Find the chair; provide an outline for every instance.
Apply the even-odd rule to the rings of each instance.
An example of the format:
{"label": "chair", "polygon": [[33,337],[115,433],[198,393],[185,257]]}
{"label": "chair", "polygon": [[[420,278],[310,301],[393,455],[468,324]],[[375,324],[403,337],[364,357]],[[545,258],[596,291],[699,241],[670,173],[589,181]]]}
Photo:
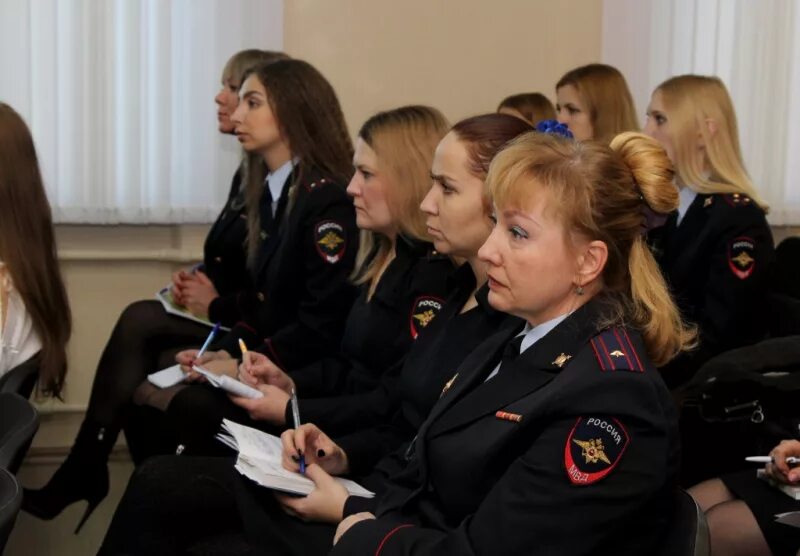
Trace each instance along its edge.
{"label": "chair", "polygon": [[710,552],[710,542],[707,522],[704,514],[691,496],[683,490],[677,490],[673,498],[672,512],[665,539],[658,552],[662,556],[708,556]]}
{"label": "chair", "polygon": [[38,355],[33,357],[15,367],[0,377],[0,393],[5,392],[15,392],[28,400],[38,379],[39,373],[39,366]]}
{"label": "chair", "polygon": [[772,269],[771,284],[771,288],[772,292],[793,297],[800,300],[800,236],[785,238],[777,247],[775,253],[775,258]]}
{"label": "chair", "polygon": [[16,473],[24,457],[39,426],[39,419],[37,411],[27,400],[14,393],[5,392],[0,394],[0,467]]}
{"label": "chair", "polygon": [[0,554],[2,554],[14,525],[21,506],[22,498],[22,491],[14,475],[7,470],[0,468]]}

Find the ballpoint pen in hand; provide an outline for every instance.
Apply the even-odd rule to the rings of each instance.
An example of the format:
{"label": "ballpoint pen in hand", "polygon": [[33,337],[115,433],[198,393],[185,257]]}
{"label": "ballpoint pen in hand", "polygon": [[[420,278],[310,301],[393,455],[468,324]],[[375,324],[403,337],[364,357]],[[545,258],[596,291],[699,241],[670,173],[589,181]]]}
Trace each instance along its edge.
{"label": "ballpoint pen in hand", "polygon": [[[774,458],[771,456],[750,456],[745,458],[746,461],[756,463],[774,463]],[[792,465],[800,464],[800,457],[793,457],[791,456],[786,458],[786,463]]]}
{"label": "ballpoint pen in hand", "polygon": [[[291,390],[291,405],[293,421],[294,428],[297,429],[300,427],[300,419],[298,401],[295,389],[293,387]],[[305,461],[303,453],[299,451],[299,459],[300,473],[305,474]]]}

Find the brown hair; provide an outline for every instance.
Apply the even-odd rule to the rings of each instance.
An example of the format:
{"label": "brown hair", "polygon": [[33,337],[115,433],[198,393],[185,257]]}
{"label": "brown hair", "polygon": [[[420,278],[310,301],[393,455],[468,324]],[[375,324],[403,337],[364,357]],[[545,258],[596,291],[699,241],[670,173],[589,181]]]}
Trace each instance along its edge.
{"label": "brown hair", "polygon": [[66,344],[71,334],[71,313],[57,258],[51,212],[42,180],[34,144],[29,130],[22,118],[8,104],[0,103],[0,256],[42,342],[42,348],[38,355],[40,372],[39,387],[44,394],[58,397],[62,389],[67,367]]}
{"label": "brown hair", "polygon": [[522,93],[509,96],[502,100],[499,105],[497,110],[499,111],[503,108],[509,108],[516,111],[526,120],[531,124],[535,125],[542,120],[553,119],[557,118],[554,106],[546,96],[538,92],[531,93]]}
{"label": "brown hair", "polygon": [[[391,184],[389,203],[389,208],[403,235],[418,240],[428,240],[424,214],[418,207],[430,188],[430,171],[435,150],[438,143],[447,132],[449,124],[439,110],[428,106],[412,105],[377,113],[362,125],[358,135],[375,153]],[[372,281],[391,254],[391,246],[387,238],[368,230],[362,230],[358,255],[353,277],[355,284],[361,284]]]}
{"label": "brown hair", "polygon": [[672,182],[674,170],[662,147],[654,140],[640,133],[628,132],[613,138],[610,148],[595,141],[579,142],[548,134],[526,134],[501,151],[492,163],[488,179],[497,207],[525,207],[536,190],[545,190],[550,196],[553,210],[564,224],[570,238],[582,237],[604,242],[608,249],[608,258],[602,273],[602,291],[600,296],[607,308],[600,326],[605,327],[629,323],[641,330],[650,356],[657,366],[662,366],[681,351],[690,347],[696,334],[682,320],[659,269],[643,237],[646,209],[665,215],[678,207],[678,192]]}
{"label": "brown hair", "polygon": [[492,160],[499,151],[511,140],[524,133],[533,131],[532,125],[521,119],[505,114],[486,114],[472,117],[462,120],[455,124],[450,131],[465,145],[468,158],[469,170],[472,175],[484,181],[484,207],[489,215],[491,212],[491,197],[488,185],[485,180]]}
{"label": "brown hair", "polygon": [[563,75],[556,85],[556,90],[567,85],[572,85],[577,91],[588,110],[593,130],[593,139],[608,144],[615,135],[627,131],[639,131],[639,126],[633,99],[624,77],[616,68],[603,64],[589,64],[572,70]]}
{"label": "brown hair", "polygon": [[[243,81],[253,74],[266,89],[268,101],[278,123],[281,133],[297,163],[289,196],[293,198],[296,185],[306,178],[311,169],[334,181],[339,187],[345,187],[351,178],[353,149],[342,111],[334,89],[321,73],[309,63],[301,60],[289,59],[260,65],[244,74]],[[248,216],[248,241],[250,263],[254,261],[260,240],[259,204],[267,171],[263,158],[259,153],[248,153],[244,166],[244,178]]]}
{"label": "brown hair", "polygon": [[235,53],[227,62],[223,70],[221,80],[224,85],[226,81],[232,83],[238,89],[243,82],[245,74],[260,65],[280,60],[286,60],[291,58],[285,53],[278,51],[273,51],[254,49],[247,49]]}
{"label": "brown hair", "polygon": [[[656,88],[661,94],[670,129],[674,151],[676,171],[686,186],[700,193],[739,193],[748,196],[766,212],[769,206],[758,193],[746,170],[741,153],[736,115],[731,98],[724,84],[717,76],[681,75],[667,80]],[[712,174],[706,176],[705,167],[697,161],[698,133],[702,137],[706,162]],[[715,133],[711,133],[707,124],[710,119],[716,125]]]}

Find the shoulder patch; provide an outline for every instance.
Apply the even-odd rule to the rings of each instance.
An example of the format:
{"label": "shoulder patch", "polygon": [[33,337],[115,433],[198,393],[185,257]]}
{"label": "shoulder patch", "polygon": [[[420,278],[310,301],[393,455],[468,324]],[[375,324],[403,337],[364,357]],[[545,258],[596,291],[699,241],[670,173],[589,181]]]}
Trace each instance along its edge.
{"label": "shoulder patch", "polygon": [[444,301],[442,299],[432,296],[420,296],[413,302],[410,318],[410,332],[412,339],[416,339],[420,331],[430,324],[430,323],[436,316],[441,309]]}
{"label": "shoulder patch", "polygon": [[730,269],[737,278],[744,280],[748,278],[754,270],[756,262],[755,257],[755,241],[751,237],[741,236],[730,241],[728,247],[728,265]]}
{"label": "shoulder patch", "polygon": [[611,328],[604,331],[590,340],[591,346],[596,359],[602,371],[612,371],[623,370],[635,372],[644,372],[644,368],[625,328]]}
{"label": "shoulder patch", "polygon": [[748,196],[742,194],[736,193],[722,195],[727,204],[734,207],[739,206],[744,206],[749,205],[753,202]]}
{"label": "shoulder patch", "polygon": [[329,220],[318,223],[314,229],[314,238],[316,250],[325,262],[332,264],[338,263],[342,259],[346,246],[346,232],[344,227],[336,221]]}
{"label": "shoulder patch", "polygon": [[617,466],[631,439],[620,421],[614,418],[602,417],[583,417],[578,418],[567,438],[564,449],[564,459],[565,469],[569,479],[573,484],[582,486],[589,485],[606,477]]}

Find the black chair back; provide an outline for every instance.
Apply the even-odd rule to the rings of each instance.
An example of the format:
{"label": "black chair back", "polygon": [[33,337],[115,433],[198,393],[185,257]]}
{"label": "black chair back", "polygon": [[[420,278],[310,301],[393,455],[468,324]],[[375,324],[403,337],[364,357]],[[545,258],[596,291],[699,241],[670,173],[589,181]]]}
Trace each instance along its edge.
{"label": "black chair back", "polygon": [[658,553],[662,556],[710,556],[710,546],[707,522],[704,514],[691,496],[683,490],[677,490],[673,498],[672,513],[666,535]]}
{"label": "black chair back", "polygon": [[35,386],[39,376],[39,363],[37,355],[12,369],[0,377],[0,393],[5,392],[14,392],[27,399],[29,398]]}
{"label": "black chair back", "polygon": [[14,475],[7,470],[0,468],[0,555],[4,550],[20,509],[22,500],[22,490]]}
{"label": "black chair back", "polygon": [[13,473],[17,472],[39,426],[39,419],[37,411],[28,401],[17,394],[6,392],[0,394],[0,468],[5,468]]}

